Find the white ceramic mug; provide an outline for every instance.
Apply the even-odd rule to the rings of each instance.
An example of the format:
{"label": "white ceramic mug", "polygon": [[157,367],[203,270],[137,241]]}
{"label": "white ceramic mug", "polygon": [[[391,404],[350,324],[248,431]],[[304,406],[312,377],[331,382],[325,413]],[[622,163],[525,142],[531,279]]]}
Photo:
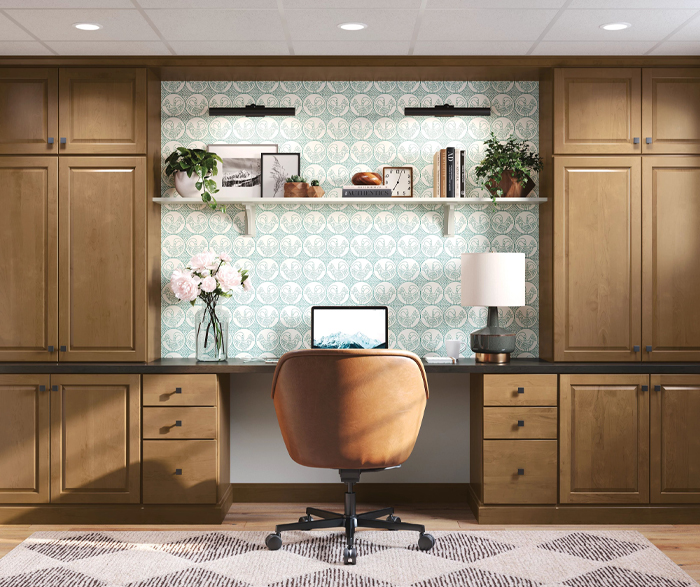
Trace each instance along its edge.
{"label": "white ceramic mug", "polygon": [[446,340],[445,344],[447,355],[455,359],[460,359],[460,353],[465,351],[467,348],[467,343],[462,341],[456,340]]}

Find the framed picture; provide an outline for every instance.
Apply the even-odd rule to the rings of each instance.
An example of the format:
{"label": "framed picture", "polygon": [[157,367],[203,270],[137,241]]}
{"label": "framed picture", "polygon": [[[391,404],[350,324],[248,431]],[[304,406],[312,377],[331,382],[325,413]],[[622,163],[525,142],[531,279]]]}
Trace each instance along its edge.
{"label": "framed picture", "polygon": [[213,178],[219,191],[215,196],[243,199],[248,198],[261,198],[261,154],[266,153],[277,153],[279,145],[273,144],[256,145],[244,144],[227,145],[221,144],[212,144],[208,146],[208,151],[219,155],[223,161],[218,174]]}
{"label": "framed picture", "polygon": [[284,198],[284,186],[286,179],[294,175],[300,175],[300,153],[261,153],[261,160],[262,186],[262,198]]}

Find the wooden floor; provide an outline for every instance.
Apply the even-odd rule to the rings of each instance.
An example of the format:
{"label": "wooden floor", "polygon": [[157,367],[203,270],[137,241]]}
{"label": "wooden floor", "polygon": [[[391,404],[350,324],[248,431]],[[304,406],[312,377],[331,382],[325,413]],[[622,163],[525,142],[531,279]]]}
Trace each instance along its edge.
{"label": "wooden floor", "polygon": [[[443,504],[433,506],[413,504],[396,508],[396,514],[406,521],[424,524],[428,530],[480,530],[585,529],[622,529],[639,531],[670,558],[679,565],[700,584],[700,525],[612,526],[487,526],[477,524],[471,512],[466,505],[450,506]],[[47,526],[35,525],[13,526],[0,526],[0,558],[34,532],[42,530],[108,530],[112,529],[155,530],[193,530],[202,529],[272,531],[276,523],[295,522],[304,512],[303,504],[259,503],[233,504],[222,526]],[[342,511],[342,504],[313,504],[317,507],[334,511]],[[366,505],[361,511],[377,508],[382,506]]]}

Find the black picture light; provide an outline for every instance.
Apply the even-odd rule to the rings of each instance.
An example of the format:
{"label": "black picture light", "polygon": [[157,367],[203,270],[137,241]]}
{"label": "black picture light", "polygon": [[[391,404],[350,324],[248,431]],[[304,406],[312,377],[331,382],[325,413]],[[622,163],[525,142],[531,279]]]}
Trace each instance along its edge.
{"label": "black picture light", "polygon": [[209,108],[209,116],[237,116],[254,117],[277,116],[296,116],[296,109],[293,107],[267,107],[264,105],[251,104],[244,107],[223,107]]}
{"label": "black picture light", "polygon": [[405,107],[404,112],[404,116],[429,116],[442,117],[465,116],[491,116],[491,107],[456,107],[449,104],[444,105],[437,105],[433,107]]}

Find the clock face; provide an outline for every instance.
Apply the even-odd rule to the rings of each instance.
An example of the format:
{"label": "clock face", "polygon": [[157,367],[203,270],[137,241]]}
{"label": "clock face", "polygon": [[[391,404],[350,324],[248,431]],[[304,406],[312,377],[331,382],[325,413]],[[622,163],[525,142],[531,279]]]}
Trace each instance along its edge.
{"label": "clock face", "polygon": [[392,189],[392,197],[412,197],[412,183],[413,169],[410,167],[383,167],[383,181],[384,185]]}

